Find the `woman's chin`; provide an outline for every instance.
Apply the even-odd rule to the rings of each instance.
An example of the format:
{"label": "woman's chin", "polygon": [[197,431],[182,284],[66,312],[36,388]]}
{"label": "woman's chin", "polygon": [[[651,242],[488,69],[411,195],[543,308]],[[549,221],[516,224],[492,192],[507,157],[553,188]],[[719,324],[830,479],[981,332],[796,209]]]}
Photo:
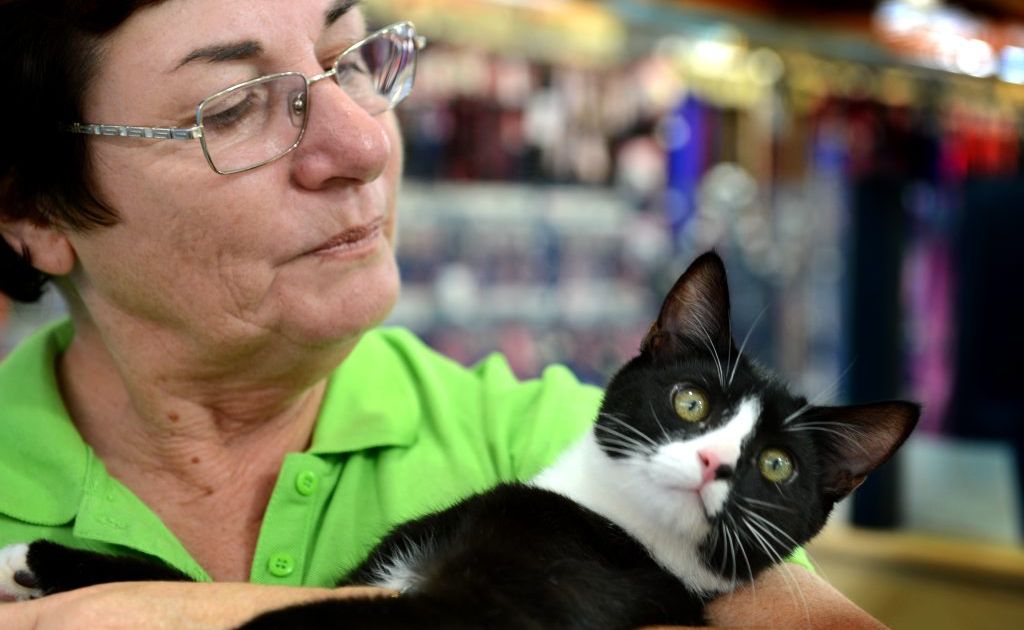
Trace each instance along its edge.
{"label": "woman's chin", "polygon": [[283,335],[299,345],[317,347],[352,343],[364,333],[383,322],[395,307],[400,291],[400,283],[397,266],[392,259],[388,262],[364,269],[359,273],[349,273],[324,288],[318,281],[318,289],[284,297],[281,315]]}

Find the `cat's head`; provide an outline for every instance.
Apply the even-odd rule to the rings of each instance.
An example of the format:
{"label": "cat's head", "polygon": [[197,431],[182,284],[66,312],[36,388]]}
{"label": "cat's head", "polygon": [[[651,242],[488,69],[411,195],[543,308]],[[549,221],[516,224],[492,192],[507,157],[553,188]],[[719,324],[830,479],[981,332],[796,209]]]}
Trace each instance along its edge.
{"label": "cat's head", "polygon": [[835,503],[849,494],[902,444],[914,427],[919,415],[918,405],[897,401],[842,407],[819,407],[790,392],[785,384],[742,355],[732,338],[727,280],[722,260],[712,252],[699,257],[677,281],[643,343],[640,353],[611,380],[594,433],[602,450],[614,463],[623,485],[652,520],[650,525],[689,539],[707,570],[733,584],[784,558],[820,531]]}

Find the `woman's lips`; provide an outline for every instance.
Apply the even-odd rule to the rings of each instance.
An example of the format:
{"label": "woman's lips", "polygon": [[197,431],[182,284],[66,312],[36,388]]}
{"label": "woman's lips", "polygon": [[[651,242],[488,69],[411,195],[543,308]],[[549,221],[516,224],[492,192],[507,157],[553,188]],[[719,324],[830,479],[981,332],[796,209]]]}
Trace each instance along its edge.
{"label": "woman's lips", "polygon": [[370,223],[360,226],[355,226],[337,234],[308,253],[315,255],[330,255],[357,251],[375,242],[382,232],[383,219],[378,219]]}

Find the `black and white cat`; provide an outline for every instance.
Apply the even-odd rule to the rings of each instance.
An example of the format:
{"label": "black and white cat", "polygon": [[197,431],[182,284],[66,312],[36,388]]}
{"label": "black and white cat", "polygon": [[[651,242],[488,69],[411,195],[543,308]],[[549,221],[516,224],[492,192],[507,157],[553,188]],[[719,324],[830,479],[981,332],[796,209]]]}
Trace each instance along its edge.
{"label": "black and white cat", "polygon": [[[341,584],[378,584],[401,592],[394,598],[332,600],[273,611],[250,622],[244,628],[392,628],[625,629],[658,624],[703,625],[705,603],[781,561],[820,531],[834,506],[901,445],[917,422],[919,407],[903,401],[844,407],[812,406],[739,352],[731,336],[726,275],[721,259],[712,252],[697,259],[672,288],[638,355],[609,382],[596,425],[547,470],[528,484],[505,484],[442,511],[396,527]],[[133,579],[188,579],[168,569],[76,551],[38,541],[0,551],[0,590],[23,596],[38,596],[100,582]]]}

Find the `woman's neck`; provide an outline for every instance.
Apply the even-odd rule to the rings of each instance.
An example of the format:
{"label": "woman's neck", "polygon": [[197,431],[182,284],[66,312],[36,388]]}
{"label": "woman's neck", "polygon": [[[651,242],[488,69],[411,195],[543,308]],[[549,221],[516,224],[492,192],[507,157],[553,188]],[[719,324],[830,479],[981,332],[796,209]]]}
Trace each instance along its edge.
{"label": "woman's neck", "polygon": [[285,454],[308,449],[330,371],[326,366],[339,364],[344,354],[295,367],[305,377],[280,378],[275,386],[264,385],[272,380],[259,378],[259,369],[247,374],[243,363],[234,379],[205,378],[193,383],[179,376],[190,371],[170,356],[156,365],[138,354],[116,352],[138,340],[102,338],[90,322],[75,320],[76,335],[58,363],[58,378],[66,406],[78,430],[113,475],[149,506],[215,580],[246,580],[265,511]]}
{"label": "woman's neck", "polygon": [[308,448],[331,367],[340,363],[347,351],[311,353],[309,362],[285,366],[278,357],[276,372],[271,374],[272,366],[241,362],[234,374],[191,365],[167,350],[156,356],[149,349],[170,347],[159,339],[132,339],[129,331],[121,331],[117,340],[101,334],[89,321],[75,319],[76,335],[57,366],[66,407],[81,434],[111,471],[129,486],[143,478],[160,478],[167,484],[179,483],[184,487],[230,478],[258,461],[269,470],[277,470],[284,454]]}

